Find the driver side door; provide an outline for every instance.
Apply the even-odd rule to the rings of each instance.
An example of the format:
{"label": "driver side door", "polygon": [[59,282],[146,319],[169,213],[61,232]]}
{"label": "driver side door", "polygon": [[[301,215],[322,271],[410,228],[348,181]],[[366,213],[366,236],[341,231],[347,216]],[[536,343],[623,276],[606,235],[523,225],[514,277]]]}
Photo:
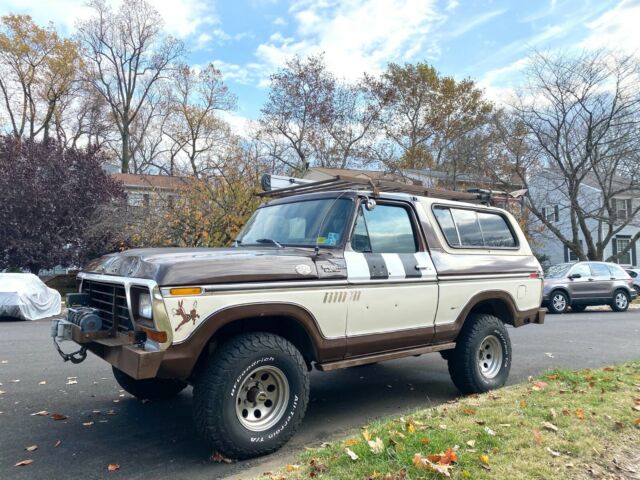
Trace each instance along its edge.
{"label": "driver side door", "polygon": [[358,208],[357,216],[350,243],[345,252],[348,277],[349,298],[347,316],[347,356],[363,355],[371,352],[406,348],[430,343],[434,334],[434,322],[438,299],[438,287],[435,269],[428,252],[412,207],[401,202],[381,202],[372,210],[368,210],[362,203]]}

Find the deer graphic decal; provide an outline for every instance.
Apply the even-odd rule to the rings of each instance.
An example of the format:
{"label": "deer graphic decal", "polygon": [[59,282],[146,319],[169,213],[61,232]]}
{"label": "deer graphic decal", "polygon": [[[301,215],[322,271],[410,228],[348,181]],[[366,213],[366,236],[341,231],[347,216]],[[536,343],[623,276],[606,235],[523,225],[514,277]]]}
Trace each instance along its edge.
{"label": "deer graphic decal", "polygon": [[178,309],[173,309],[173,316],[179,316],[183,319],[175,329],[176,333],[185,323],[186,325],[189,321],[193,321],[194,326],[197,318],[198,320],[200,317],[196,310],[197,306],[197,301],[194,300],[193,307],[188,314],[184,307],[184,300],[178,300]]}

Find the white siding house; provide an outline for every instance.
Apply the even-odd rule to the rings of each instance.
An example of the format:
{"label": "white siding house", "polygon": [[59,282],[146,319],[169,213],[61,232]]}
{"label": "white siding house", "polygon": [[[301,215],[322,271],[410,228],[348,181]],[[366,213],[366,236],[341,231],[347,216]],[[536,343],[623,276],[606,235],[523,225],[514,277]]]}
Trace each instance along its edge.
{"label": "white siding house", "polygon": [[[551,171],[545,171],[529,181],[529,193],[534,203],[560,232],[568,239],[572,240],[570,213],[570,204],[566,187],[562,176]],[[575,254],[567,247],[539,220],[535,219],[531,224],[530,233],[533,240],[532,247],[534,251],[547,257],[547,264],[577,261]],[[640,215],[636,215],[624,228],[619,231],[605,247],[603,258],[604,260],[624,249],[640,230]],[[587,178],[580,186],[578,202],[583,210],[596,212],[603,203],[602,190]],[[613,202],[619,219],[627,219],[638,206],[640,202],[640,190],[633,196],[625,195]],[[587,218],[586,223],[590,233],[596,242],[600,237],[604,238],[609,222],[604,219],[601,223],[595,218]],[[623,265],[638,265],[639,261],[638,257],[640,242],[636,241],[627,254],[615,261]],[[584,235],[579,228],[579,242],[585,246]],[[620,225],[613,219],[613,225]]]}

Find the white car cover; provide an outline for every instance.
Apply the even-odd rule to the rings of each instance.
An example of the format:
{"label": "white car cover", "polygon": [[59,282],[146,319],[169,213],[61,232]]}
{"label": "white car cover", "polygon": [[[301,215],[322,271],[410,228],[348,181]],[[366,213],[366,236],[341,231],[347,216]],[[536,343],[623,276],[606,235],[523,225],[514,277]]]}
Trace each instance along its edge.
{"label": "white car cover", "polygon": [[36,275],[24,273],[0,273],[0,315],[28,320],[36,320],[60,314],[61,310],[61,297],[59,292],[46,286]]}

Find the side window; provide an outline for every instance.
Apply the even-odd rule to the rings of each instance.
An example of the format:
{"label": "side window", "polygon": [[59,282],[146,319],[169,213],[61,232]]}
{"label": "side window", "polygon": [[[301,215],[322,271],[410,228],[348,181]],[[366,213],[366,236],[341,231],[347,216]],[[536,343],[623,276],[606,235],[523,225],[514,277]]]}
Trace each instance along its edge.
{"label": "side window", "polygon": [[432,209],[439,225],[446,239],[450,246],[496,248],[515,248],[517,244],[515,237],[506,220],[501,214],[441,206],[437,206]]}
{"label": "side window", "polygon": [[516,243],[514,237],[505,220],[502,216],[495,214],[483,212],[478,212],[478,218],[482,232],[485,246],[494,247],[515,247]]}
{"label": "side window", "polygon": [[461,244],[461,245],[466,246],[480,247],[484,246],[484,242],[481,230],[478,221],[476,212],[471,210],[452,209],[453,218],[458,228]]}
{"label": "side window", "polygon": [[460,241],[456,227],[452,217],[451,212],[449,208],[436,207],[434,209],[434,213],[440,226],[443,233],[448,243],[452,246],[460,246]]}
{"label": "side window", "polygon": [[356,251],[378,253],[413,253],[417,251],[416,239],[409,213],[404,207],[389,205],[377,205],[372,211],[360,207],[352,239],[352,248]]}
{"label": "side window", "polygon": [[610,274],[611,277],[622,278],[626,278],[626,275],[624,270],[620,267],[616,265],[606,265],[609,270]]}
{"label": "side window", "polygon": [[611,274],[607,266],[603,264],[597,263],[590,263],[591,270],[593,274],[594,277],[605,277],[610,278]]}
{"label": "side window", "polygon": [[576,274],[580,274],[582,278],[587,278],[591,276],[591,270],[590,270],[588,265],[586,264],[581,264],[577,265],[572,269],[570,273],[571,275]]}
{"label": "side window", "polygon": [[632,277],[630,278],[637,278],[638,274],[634,271],[630,270],[626,272]]}

